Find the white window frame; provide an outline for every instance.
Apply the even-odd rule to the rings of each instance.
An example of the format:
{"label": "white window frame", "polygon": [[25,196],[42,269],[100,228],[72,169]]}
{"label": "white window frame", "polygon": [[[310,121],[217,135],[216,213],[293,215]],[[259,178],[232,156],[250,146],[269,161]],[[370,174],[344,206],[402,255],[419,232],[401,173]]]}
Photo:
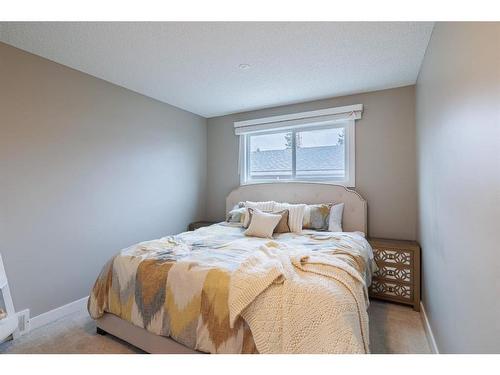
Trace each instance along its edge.
{"label": "white window frame", "polygon": [[[269,130],[252,131],[247,133],[240,134],[240,156],[239,161],[240,185],[260,183],[268,183],[292,181],[315,182],[331,183],[341,185],[348,187],[355,187],[355,119],[351,117],[352,118],[323,120],[319,122],[315,121],[307,122],[301,121],[301,126],[293,126],[273,127]],[[295,163],[296,147],[295,143],[296,139],[295,135],[297,132],[304,131],[324,129],[330,129],[332,128],[344,128],[345,134],[345,141],[344,145],[345,153],[345,175],[343,179],[327,178],[313,178],[309,179],[305,178],[295,178]],[[271,180],[266,179],[260,180],[253,179],[249,180],[248,175],[250,159],[250,153],[249,140],[252,135],[257,135],[279,133],[288,131],[292,133],[292,177],[287,179]],[[304,116],[301,112],[298,116]],[[300,119],[305,117],[296,117]],[[291,118],[292,121],[297,119]]]}

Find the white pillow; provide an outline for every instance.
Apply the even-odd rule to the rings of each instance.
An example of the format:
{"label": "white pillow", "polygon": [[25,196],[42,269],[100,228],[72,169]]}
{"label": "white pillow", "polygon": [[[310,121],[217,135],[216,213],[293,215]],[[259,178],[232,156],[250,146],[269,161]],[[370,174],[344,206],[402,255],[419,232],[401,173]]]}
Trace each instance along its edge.
{"label": "white pillow", "polygon": [[278,214],[265,213],[257,209],[256,208],[253,212],[251,221],[248,228],[244,233],[246,236],[250,236],[266,238],[271,238],[274,230],[282,218],[282,215]]}
{"label": "white pillow", "polygon": [[328,231],[333,232],[342,232],[342,218],[344,206],[344,203],[339,203],[341,204],[336,204],[331,207],[329,220]]}
{"label": "white pillow", "polygon": [[301,233],[306,204],[299,204],[279,203],[275,203],[274,207],[274,211],[278,211],[287,210],[289,211],[289,223],[290,231],[294,233]]}
{"label": "white pillow", "polygon": [[243,221],[243,225],[246,229],[249,225],[249,217],[248,208],[259,209],[257,210],[264,211],[268,211],[270,212],[274,210],[275,201],[271,201],[255,202],[250,201],[246,201],[245,204],[246,211],[245,213],[245,217]]}
{"label": "white pillow", "polygon": [[229,222],[234,223],[238,223],[243,224],[243,223],[247,209],[244,207],[240,208],[234,208],[228,213],[226,221]]}

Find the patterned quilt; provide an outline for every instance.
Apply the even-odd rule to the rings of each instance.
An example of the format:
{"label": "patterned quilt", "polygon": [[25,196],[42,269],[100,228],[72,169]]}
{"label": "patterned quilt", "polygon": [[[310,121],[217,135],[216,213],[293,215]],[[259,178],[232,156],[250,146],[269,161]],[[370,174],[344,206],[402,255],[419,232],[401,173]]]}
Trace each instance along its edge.
{"label": "patterned quilt", "polygon": [[260,247],[274,241],[294,250],[315,251],[333,256],[337,252],[350,252],[356,260],[361,277],[370,282],[373,259],[371,249],[364,237],[357,233],[330,233],[305,230],[302,234],[287,233],[278,235],[272,240],[243,236],[243,228],[219,224],[193,231],[137,244],[123,250],[104,266],[90,294],[88,309],[92,318],[98,319],[105,313],[110,313],[158,335],[167,336],[188,347],[207,353],[257,353],[252,333],[243,318],[238,317],[234,324],[230,326],[228,298],[231,275]]}

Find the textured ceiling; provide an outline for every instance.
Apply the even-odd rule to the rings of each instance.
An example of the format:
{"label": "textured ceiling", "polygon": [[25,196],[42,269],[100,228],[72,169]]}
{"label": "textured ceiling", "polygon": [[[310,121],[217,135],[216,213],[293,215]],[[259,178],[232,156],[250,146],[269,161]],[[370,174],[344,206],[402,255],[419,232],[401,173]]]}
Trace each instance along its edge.
{"label": "textured ceiling", "polygon": [[[145,22],[131,23],[28,22],[4,23],[0,24],[0,40],[14,46],[159,100],[207,117],[310,100],[414,84],[433,28],[433,23],[393,22],[365,23],[361,22],[289,23],[227,23]],[[250,64],[249,69],[240,69],[239,64]]]}

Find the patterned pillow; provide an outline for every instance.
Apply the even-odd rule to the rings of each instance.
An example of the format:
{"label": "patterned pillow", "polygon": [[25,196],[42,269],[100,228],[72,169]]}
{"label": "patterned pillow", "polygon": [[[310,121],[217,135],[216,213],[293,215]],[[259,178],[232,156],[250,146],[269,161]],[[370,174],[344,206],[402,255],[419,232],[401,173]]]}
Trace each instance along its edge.
{"label": "patterned pillow", "polygon": [[302,225],[304,229],[310,229],[323,231],[327,231],[329,226],[330,210],[333,204],[315,204],[311,205],[306,205]]}

